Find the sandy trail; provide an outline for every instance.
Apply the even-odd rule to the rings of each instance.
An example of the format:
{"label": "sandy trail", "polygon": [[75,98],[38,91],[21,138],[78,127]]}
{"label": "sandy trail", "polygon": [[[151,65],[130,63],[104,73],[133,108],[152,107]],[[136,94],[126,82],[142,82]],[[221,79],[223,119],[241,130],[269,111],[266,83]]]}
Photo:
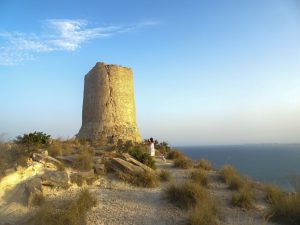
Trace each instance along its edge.
{"label": "sandy trail", "polygon": [[[98,200],[98,205],[92,209],[88,216],[88,224],[103,225],[105,224],[110,225],[124,224],[133,225],[148,225],[152,224],[161,225],[181,225],[186,224],[186,216],[184,212],[171,204],[164,198],[163,191],[166,184],[162,184],[159,188],[139,188],[128,185],[119,181],[114,181],[105,185],[100,185],[100,188],[93,188],[89,190],[94,193]],[[172,169],[172,163],[165,163],[157,162],[157,168]]]}

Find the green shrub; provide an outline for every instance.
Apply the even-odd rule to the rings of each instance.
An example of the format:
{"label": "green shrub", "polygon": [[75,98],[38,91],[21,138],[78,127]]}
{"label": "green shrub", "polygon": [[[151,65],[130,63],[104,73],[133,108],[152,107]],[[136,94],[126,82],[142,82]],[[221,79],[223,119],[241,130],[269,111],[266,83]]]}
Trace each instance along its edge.
{"label": "green shrub", "polygon": [[159,174],[160,180],[164,182],[170,181],[172,178],[172,177],[169,171],[165,170],[161,170]]}
{"label": "green shrub", "polygon": [[66,203],[60,208],[56,206],[52,203],[45,204],[34,214],[32,218],[29,219],[29,224],[34,225],[82,225],[86,224],[86,212],[91,208],[96,205],[96,199],[86,190],[82,190],[77,199]]}
{"label": "green shrub", "polygon": [[48,144],[51,136],[46,134],[42,132],[36,132],[35,130],[35,132],[27,134],[25,134],[22,136],[18,136],[15,141],[16,143],[26,145],[28,149],[33,146],[39,146]]}
{"label": "green shrub", "polygon": [[196,164],[196,168],[201,168],[205,170],[213,170],[213,168],[212,164],[209,160],[205,159],[201,159],[197,165]]}
{"label": "green shrub", "polygon": [[252,189],[248,187],[244,187],[233,193],[232,198],[232,205],[235,206],[245,209],[249,209],[254,207],[253,206],[255,201],[255,196]]}
{"label": "green shrub", "polygon": [[149,154],[148,154],[146,149],[145,148],[145,147],[138,145],[136,145],[131,147],[127,150],[130,155],[137,160],[146,165],[150,167],[151,168],[155,169],[155,162]]}
{"label": "green shrub", "polygon": [[207,186],[208,184],[208,176],[206,172],[202,169],[197,169],[199,170],[192,171],[190,176],[193,181],[204,186]]}
{"label": "green shrub", "polygon": [[176,168],[187,169],[191,168],[193,167],[193,163],[191,159],[185,156],[181,156],[183,157],[176,158],[174,161],[174,165]]}
{"label": "green shrub", "polygon": [[181,208],[185,208],[185,209],[196,206],[197,202],[207,198],[208,194],[207,190],[203,187],[193,182],[188,181],[180,185],[171,184],[166,188],[165,193],[167,198],[170,202],[175,204],[176,205]]}
{"label": "green shrub", "polygon": [[171,149],[167,142],[160,142],[156,141],[155,144],[155,149],[161,153],[163,155],[167,155],[170,151]]}

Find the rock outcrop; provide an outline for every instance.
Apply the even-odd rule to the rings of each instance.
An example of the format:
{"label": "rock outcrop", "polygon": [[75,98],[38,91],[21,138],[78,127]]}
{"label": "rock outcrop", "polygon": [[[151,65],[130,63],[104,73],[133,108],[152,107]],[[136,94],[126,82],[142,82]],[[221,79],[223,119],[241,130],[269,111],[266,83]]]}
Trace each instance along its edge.
{"label": "rock outcrop", "polygon": [[47,171],[41,176],[42,182],[42,184],[48,186],[53,187],[64,188],[68,188],[69,186],[68,181],[69,183],[69,178],[67,172],[63,171]]}
{"label": "rock outcrop", "polygon": [[83,102],[82,125],[77,137],[87,139],[100,141],[106,143],[116,143],[118,139],[125,141],[130,140],[136,142],[142,141],[136,124],[136,115],[134,95],[133,75],[131,69],[115,65],[108,65],[98,62],[90,72],[85,76],[84,97]]}
{"label": "rock outcrop", "polygon": [[143,164],[136,160],[128,154],[126,154],[126,153],[122,155],[121,158],[112,158],[108,161],[107,165],[109,169],[115,172],[120,172],[134,176],[135,176],[141,173],[146,172],[154,173],[153,169],[152,169],[144,164]]}

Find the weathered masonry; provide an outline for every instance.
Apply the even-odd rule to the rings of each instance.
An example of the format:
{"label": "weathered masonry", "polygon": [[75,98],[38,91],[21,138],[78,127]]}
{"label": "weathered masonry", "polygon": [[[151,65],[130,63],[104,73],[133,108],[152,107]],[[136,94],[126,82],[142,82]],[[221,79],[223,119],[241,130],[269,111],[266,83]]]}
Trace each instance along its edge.
{"label": "weathered masonry", "polygon": [[82,125],[77,137],[93,140],[98,140],[105,143],[120,139],[125,141],[130,140],[137,142],[142,141],[136,124],[136,115],[134,93],[133,76],[132,69],[115,65],[109,65],[99,62],[98,61],[92,70],[85,76],[83,105],[82,118]]}

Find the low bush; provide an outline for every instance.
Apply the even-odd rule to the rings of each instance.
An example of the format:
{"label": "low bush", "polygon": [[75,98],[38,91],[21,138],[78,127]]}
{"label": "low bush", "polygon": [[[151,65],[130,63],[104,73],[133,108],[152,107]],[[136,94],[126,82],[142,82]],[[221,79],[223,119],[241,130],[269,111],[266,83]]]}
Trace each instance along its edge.
{"label": "low bush", "polygon": [[248,187],[244,187],[233,193],[232,198],[232,205],[235,206],[245,209],[249,209],[253,208],[253,207],[255,200],[255,196],[252,189]]}
{"label": "low bush", "polygon": [[73,146],[73,144],[67,141],[55,140],[52,141],[52,142],[47,148],[49,155],[53,157],[60,156],[68,155],[72,154]]}
{"label": "low bush", "polygon": [[183,157],[176,158],[174,161],[174,167],[184,169],[188,169],[193,167],[193,163],[191,159],[185,156],[181,156]]}
{"label": "low bush", "polygon": [[159,179],[157,175],[156,177],[156,174],[149,172],[146,171],[142,173],[139,173],[135,180],[135,182],[138,186],[147,187],[155,187],[159,186]]}
{"label": "low bush", "polygon": [[169,201],[181,208],[188,210],[188,220],[189,224],[194,225],[218,225],[218,219],[219,209],[214,199],[210,195],[208,191],[202,186],[192,181],[188,181],[180,185],[170,184],[165,191],[166,196]]}
{"label": "low bush", "polygon": [[168,152],[167,159],[169,159],[173,160],[179,158],[184,157],[184,156],[180,151],[176,150],[172,150]]}
{"label": "low bush", "polygon": [[96,199],[86,190],[82,190],[77,199],[72,201],[65,204],[59,208],[52,203],[49,203],[42,206],[33,217],[29,219],[28,223],[32,225],[82,225],[86,224],[86,212],[91,208],[96,205]]}
{"label": "low bush", "polygon": [[273,193],[272,201],[270,205],[270,209],[268,213],[271,217],[272,220],[278,221],[288,225],[296,225],[300,224],[300,191],[299,191],[295,193],[282,194],[284,193],[279,194],[275,194]]}
{"label": "low bush", "polygon": [[280,188],[278,186],[269,184],[263,187],[263,191],[265,192],[265,198],[266,202],[270,203],[271,205],[276,199],[281,198],[282,198],[284,194]]}
{"label": "low bush", "polygon": [[167,199],[172,203],[173,203],[179,207],[182,208],[188,209],[188,208],[196,206],[197,202],[202,200],[206,198],[208,194],[207,190],[203,187],[193,182],[189,181],[188,181],[180,185],[171,184],[166,188],[165,192]]}
{"label": "low bush", "polygon": [[170,181],[172,178],[172,177],[169,171],[165,170],[161,170],[159,174],[160,180],[164,182]]}
{"label": "low bush", "polygon": [[206,172],[202,169],[197,169],[199,170],[192,171],[190,175],[191,179],[192,180],[197,183],[202,185],[203,186],[207,186],[208,184],[208,176]]}
{"label": "low bush", "polygon": [[198,203],[196,206],[189,210],[188,215],[188,220],[190,225],[219,225],[218,220],[218,208],[217,208],[215,203],[211,200],[207,201],[203,202],[205,203]]}
{"label": "low bush", "polygon": [[132,184],[136,186],[142,187],[146,187],[151,188],[159,186],[160,183],[159,180],[158,176],[156,174],[149,172],[145,171],[133,176],[133,175],[121,172],[117,172],[116,174],[120,179],[124,181]]}
{"label": "low bush", "polygon": [[155,161],[152,158],[147,152],[147,150],[145,146],[139,145],[134,145],[136,146],[132,146],[127,150],[129,154],[137,160],[153,169],[156,169],[155,165]]}
{"label": "low bush", "polygon": [[196,168],[201,168],[205,170],[213,170],[213,168],[212,164],[209,160],[205,159],[201,159],[197,165],[196,164]]}
{"label": "low bush", "polygon": [[27,134],[25,134],[22,136],[18,136],[15,141],[17,144],[21,144],[26,146],[28,150],[33,146],[38,147],[46,145],[49,143],[50,139],[51,136],[46,134],[42,132],[36,132],[35,130],[35,132]]}
{"label": "low bush", "polygon": [[237,170],[234,167],[230,165],[224,165],[219,171],[219,175],[220,173],[222,180],[223,178],[223,181],[227,183],[231,178],[232,177],[238,174]]}
{"label": "low bush", "polygon": [[79,174],[73,174],[75,175],[71,175],[70,178],[70,182],[73,183],[77,184],[77,186],[81,187],[83,184],[85,180],[83,176]]}
{"label": "low bush", "polygon": [[3,163],[2,165],[4,169],[10,168],[16,164],[24,167],[27,166],[27,162],[29,158],[31,155],[23,145],[17,144],[11,144],[11,146],[9,149],[5,148],[0,150],[0,156],[1,160]]}
{"label": "low bush", "polygon": [[224,165],[219,172],[221,176],[221,177],[225,182],[225,183],[229,185],[229,188],[232,190],[238,190],[248,185],[248,181],[244,177],[239,174],[235,168],[229,165]]}
{"label": "low bush", "polygon": [[166,155],[171,151],[171,149],[167,142],[163,141],[164,142],[158,142],[160,141],[155,140],[155,149],[161,153],[159,154]]}
{"label": "low bush", "polygon": [[74,168],[81,171],[90,171],[93,167],[93,156],[91,151],[86,147],[82,147],[79,152],[78,157],[74,163]]}

